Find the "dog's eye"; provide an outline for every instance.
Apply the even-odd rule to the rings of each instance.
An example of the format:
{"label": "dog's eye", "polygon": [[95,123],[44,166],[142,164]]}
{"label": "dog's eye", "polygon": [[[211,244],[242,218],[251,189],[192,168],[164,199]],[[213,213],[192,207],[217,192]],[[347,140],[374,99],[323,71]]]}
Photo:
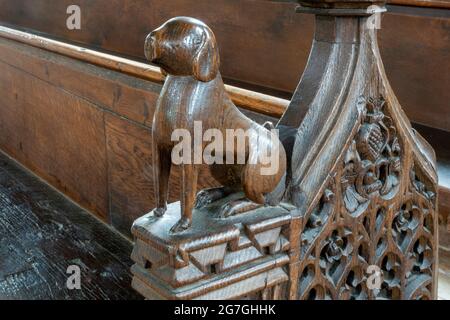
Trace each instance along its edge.
{"label": "dog's eye", "polygon": [[184,38],[184,42],[189,45],[193,46],[197,46],[201,45],[202,41],[202,39],[194,36],[188,36]]}
{"label": "dog's eye", "polygon": [[194,44],[196,45],[200,45],[202,43],[202,39],[196,37],[195,39],[194,37]]}

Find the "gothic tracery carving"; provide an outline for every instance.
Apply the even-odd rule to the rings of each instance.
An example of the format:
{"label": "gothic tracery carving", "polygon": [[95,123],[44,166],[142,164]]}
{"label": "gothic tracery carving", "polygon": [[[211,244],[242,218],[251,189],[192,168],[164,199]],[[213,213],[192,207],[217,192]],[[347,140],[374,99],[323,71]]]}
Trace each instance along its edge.
{"label": "gothic tracery carving", "polygon": [[[404,154],[396,128],[390,116],[384,99],[380,95],[378,99],[367,98],[361,118],[361,126],[344,153],[341,167],[337,168],[317,204],[306,217],[302,236],[302,257],[305,261],[299,275],[298,298],[303,299],[313,298],[351,299],[429,299],[431,295],[431,282],[433,271],[433,247],[435,195],[426,179],[416,168],[415,163],[410,164],[411,169],[402,168]],[[379,288],[368,288],[369,274],[366,269],[370,264],[380,269],[381,280]],[[334,181],[340,181],[340,188],[335,188]],[[399,192],[406,188],[406,192]]]}
{"label": "gothic tracery carving", "polygon": [[382,96],[377,98],[368,98],[362,109],[362,123],[360,128],[345,156],[345,163],[344,172],[341,181],[344,192],[344,203],[349,213],[355,216],[359,215],[367,207],[371,194],[378,192],[382,196],[387,197],[396,191],[399,181],[399,177],[401,169],[400,159],[401,149],[395,128],[390,117],[384,113],[385,100]]}

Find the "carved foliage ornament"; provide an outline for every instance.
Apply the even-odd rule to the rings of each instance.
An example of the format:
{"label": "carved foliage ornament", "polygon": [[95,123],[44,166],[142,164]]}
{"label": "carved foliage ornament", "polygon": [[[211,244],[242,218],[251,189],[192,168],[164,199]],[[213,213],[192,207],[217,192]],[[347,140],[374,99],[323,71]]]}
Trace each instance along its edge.
{"label": "carved foliage ornament", "polygon": [[344,191],[344,204],[350,214],[357,216],[368,206],[370,195],[377,193],[386,198],[392,197],[397,191],[399,182],[401,149],[395,128],[390,117],[383,112],[385,101],[381,96],[377,98],[370,98],[363,104],[362,111],[362,121],[361,128],[352,142],[345,156],[345,163],[344,172],[341,181],[342,187]]}
{"label": "carved foliage ornament", "polygon": [[[405,155],[395,126],[390,116],[384,97],[361,99],[362,112],[361,125],[344,154],[340,167],[332,174],[320,200],[305,218],[305,223],[302,230],[301,265],[298,281],[298,299],[431,299],[433,290],[432,280],[434,267],[433,244],[435,207],[435,193],[427,180],[413,162],[410,170],[402,170],[401,164]],[[336,181],[340,181],[340,188],[336,188]],[[378,276],[380,281],[374,281],[374,276]],[[371,266],[375,272],[368,272]],[[403,172],[410,172],[404,177]]]}

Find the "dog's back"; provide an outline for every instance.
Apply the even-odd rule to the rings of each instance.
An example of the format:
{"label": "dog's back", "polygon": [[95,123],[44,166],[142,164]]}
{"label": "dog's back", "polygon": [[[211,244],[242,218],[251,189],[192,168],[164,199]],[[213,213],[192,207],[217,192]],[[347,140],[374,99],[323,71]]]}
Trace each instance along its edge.
{"label": "dog's back", "polygon": [[[223,124],[223,99],[224,93],[223,84],[220,75],[213,80],[208,82],[202,82],[197,80],[190,76],[175,76],[169,75],[166,80],[157,103],[157,107],[155,111],[153,129],[155,138],[161,143],[168,145],[174,145],[170,140],[172,132],[176,129],[186,129],[193,134],[194,127],[194,121],[201,121],[203,130],[214,128],[220,128]],[[205,105],[205,101],[215,101],[218,103]]]}

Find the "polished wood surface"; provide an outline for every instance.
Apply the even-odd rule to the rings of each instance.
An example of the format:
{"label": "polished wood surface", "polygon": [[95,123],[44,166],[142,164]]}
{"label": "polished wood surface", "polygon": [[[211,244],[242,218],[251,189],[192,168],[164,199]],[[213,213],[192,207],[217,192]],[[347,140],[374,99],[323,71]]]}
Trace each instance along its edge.
{"label": "polished wood surface", "polygon": [[[76,202],[128,236],[132,221],[154,207],[153,185],[151,138],[151,126],[154,112],[161,85],[121,73],[113,71],[10,40],[0,39],[1,90],[3,97],[0,101],[0,121],[1,127],[0,148]],[[174,170],[171,180],[172,190],[169,200],[173,201],[179,198],[179,170]],[[206,170],[198,181],[201,188],[218,186]]]}
{"label": "polished wood surface", "polygon": [[[90,49],[55,40],[2,26],[0,26],[0,36],[9,39],[40,48],[59,54],[74,58],[87,63],[91,63],[99,66],[157,83],[163,83],[165,78],[158,67],[149,64],[143,63]],[[289,104],[288,100],[283,99],[229,85],[225,85],[226,89],[232,100],[239,106],[246,109],[272,116],[280,117]]]}
{"label": "polished wood surface", "polygon": [[388,1],[388,3],[398,5],[426,7],[442,8],[449,9],[450,7],[450,1],[446,0],[390,0],[392,1]]}
{"label": "polished wood surface", "polygon": [[[73,33],[65,27],[66,7],[72,3],[68,0],[54,2],[46,0],[35,2],[32,7],[24,0],[14,1],[2,0],[0,5],[3,9],[0,15],[0,21],[50,34],[61,39],[75,41],[94,48],[107,50],[136,58],[144,59],[142,44],[149,30],[153,30],[167,20],[176,16],[190,16],[202,20],[215,29],[223,58],[222,63],[224,77],[250,83],[260,84],[271,83],[271,87],[283,89],[288,79],[292,91],[298,80],[298,67],[304,67],[309,49],[313,29],[311,16],[300,19],[295,16],[294,3],[280,3],[268,1],[234,1],[220,0],[212,2],[208,0],[193,1],[177,0],[141,0],[133,1],[113,0],[81,1],[77,3],[84,12],[84,26],[89,26]],[[304,36],[302,40],[303,48],[295,47],[298,40],[283,31],[288,26],[303,30]],[[279,50],[273,50],[271,58],[260,54],[285,42]],[[296,65],[296,72],[287,72],[286,67]],[[274,61],[284,61],[284,68],[276,65]],[[224,19],[224,17],[236,17],[233,19]],[[263,73],[262,67],[269,69]],[[224,46],[223,42],[232,44]],[[97,16],[101,12],[101,17]],[[248,47],[252,50],[244,49]]]}
{"label": "polished wood surface", "polygon": [[[35,47],[4,39],[0,40],[0,65],[7,75],[0,75],[0,82],[5,98],[0,102],[2,134],[1,147],[53,185],[118,229],[127,233],[132,220],[155,205],[152,194],[153,174],[138,175],[139,170],[145,173],[152,158],[149,136],[157,98],[161,88],[160,80],[154,82],[132,75],[147,64],[121,65],[129,61],[93,52],[84,53],[78,45],[62,54],[36,48],[39,38],[29,37]],[[319,25],[328,26],[315,39],[318,43],[315,49],[319,58],[305,74],[300,90],[293,98],[291,111],[283,117],[282,124],[297,128],[304,119],[312,120],[307,111],[310,103],[319,119],[306,123],[315,123],[315,128],[306,126],[300,131],[300,142],[295,147],[295,173],[310,193],[300,197],[296,204],[308,206],[306,233],[320,225],[322,208],[328,208],[335,190],[326,186],[323,193],[311,186],[332,168],[328,160],[336,156],[335,149],[325,150],[332,138],[343,139],[350,132],[335,136],[336,116],[340,111],[338,104],[330,105],[333,101],[342,101],[337,87],[326,93],[319,88],[321,82],[341,85],[354,74],[342,74],[355,61],[355,56],[350,53],[355,40],[348,34],[339,39],[339,50],[346,58],[338,63],[326,43],[332,43],[324,31],[334,30],[333,23],[325,20]],[[380,126],[380,114],[370,115],[376,108],[384,107],[382,119],[393,118],[399,120],[395,124],[400,133],[400,146],[413,145],[404,149],[407,158],[414,153],[414,173],[410,177],[415,197],[431,197],[434,179],[432,161],[432,152],[420,138],[412,134],[407,121],[389,86],[382,87],[382,97],[387,101],[372,96],[379,88],[374,83],[367,93],[365,108],[369,111],[369,118],[362,117],[363,126],[372,130],[371,139],[365,141],[363,136],[354,139],[362,155],[370,160],[371,154],[376,154],[382,138],[370,121]],[[410,28],[419,34],[425,30],[431,34],[437,30],[445,31],[446,17],[441,11],[429,11],[418,11],[402,7],[401,14],[412,21]],[[413,101],[425,99],[434,107],[440,103],[422,94],[427,88],[417,81],[417,90],[406,91]],[[429,119],[424,122],[445,124],[448,119],[436,116],[433,110],[416,114],[415,119]],[[402,213],[389,211],[389,219],[397,219],[395,227],[386,222],[386,227],[401,233],[403,220],[409,218]],[[430,72],[442,77],[442,56],[432,54],[435,59],[426,60],[432,67]],[[321,282],[312,290],[302,289],[301,296],[325,296],[329,293],[320,289],[325,284]],[[426,47],[432,51],[437,48],[446,55],[445,43],[430,41]],[[180,192],[179,173],[174,172],[175,179],[171,186],[176,200]],[[346,195],[345,210],[353,210],[357,198]],[[396,155],[388,154],[393,167],[388,179],[396,178]],[[386,84],[384,71],[377,59],[378,71],[368,70],[366,74],[378,74]],[[371,175],[365,179],[362,188],[378,188]],[[328,76],[318,80],[325,67],[323,61],[334,62],[326,65],[332,70]],[[266,297],[279,297],[278,287],[262,293]],[[294,273],[302,269],[308,274],[308,268],[298,262],[291,266]],[[285,267],[286,247],[280,246],[282,258],[276,261]],[[213,186],[215,182],[206,174],[203,187]],[[327,238],[324,243],[330,247],[343,241]],[[260,226],[254,226],[252,221],[248,236],[253,237]],[[349,184],[336,179],[335,183],[347,192]],[[267,255],[266,250],[256,241],[253,247]],[[433,293],[428,286],[421,297],[431,297]],[[262,74],[273,76],[269,69],[256,68]],[[284,281],[285,275],[277,269],[277,281]],[[406,63],[398,70],[417,70]],[[81,61],[90,55],[94,56],[93,64]],[[391,255],[382,266],[395,262],[396,258]],[[335,227],[334,223],[327,221],[326,233]],[[240,71],[252,69],[245,63],[240,63]],[[322,159],[318,163],[326,165],[315,168],[313,159]],[[398,292],[386,292],[387,297],[398,297]],[[391,250],[396,237],[388,235]],[[369,217],[364,227],[371,229],[372,221]],[[424,54],[411,42],[414,53]],[[82,150],[87,156],[78,156],[74,150]],[[400,54],[407,63],[411,58],[404,53]],[[247,242],[232,248],[243,250]],[[351,163],[347,161],[345,165],[347,171],[351,171]],[[348,30],[352,30],[352,24],[341,24]],[[292,238],[288,241],[296,246],[298,239]],[[426,229],[415,234],[425,237]],[[233,263],[240,262],[234,251]],[[69,58],[71,54],[76,55],[81,53],[77,59]],[[435,94],[434,98],[439,100],[447,91],[443,95]],[[402,176],[402,183],[406,183],[408,177]],[[434,22],[428,30],[429,18]],[[290,294],[295,295],[295,288],[291,287]],[[445,88],[445,79],[438,84]],[[405,81],[405,73],[398,80]],[[338,238],[346,237],[338,231]],[[324,101],[318,101],[316,97],[323,97]],[[274,92],[286,92],[278,88]],[[278,80],[286,81],[275,74]],[[335,174],[343,175],[338,169]],[[314,237],[301,240],[311,241]],[[318,200],[318,207],[312,206]],[[347,112],[352,108],[345,106]],[[305,146],[312,150],[308,153]]]}
{"label": "polished wood surface", "polygon": [[[175,163],[173,156],[176,143],[173,139],[174,130],[185,130],[185,135],[179,138],[184,140],[189,138],[189,142],[183,144],[183,161],[177,164],[181,167],[181,219],[172,227],[171,232],[182,232],[192,225],[192,213],[196,197],[195,208],[200,208],[235,192],[243,191],[246,197],[225,205],[220,215],[226,217],[266,204],[277,205],[283,195],[277,200],[269,195],[280,185],[283,194],[286,174],[286,156],[284,148],[275,135],[240,112],[230,99],[226,91],[220,72],[220,57],[217,43],[214,35],[207,25],[196,19],[184,17],[178,17],[169,20],[148,35],[145,42],[145,53],[148,60],[160,66],[167,76],[156,106],[152,127],[153,161],[156,207],[153,212],[158,217],[162,217],[167,209],[170,172]],[[222,136],[214,135],[214,139],[222,139],[220,149],[214,148],[214,164],[209,166],[212,175],[222,187],[206,190],[197,195],[197,181],[199,173],[200,164],[205,162],[203,151],[207,144],[202,137],[209,130],[218,130]],[[245,145],[233,145],[231,151],[229,145],[224,140],[230,130],[234,134],[241,132]],[[261,159],[269,154],[275,156],[275,172],[268,174],[261,173],[270,166],[263,163]],[[196,133],[196,122],[202,126]],[[245,159],[240,163],[236,163],[237,159]],[[196,145],[197,138],[202,140]],[[196,160],[200,156],[200,163]]]}
{"label": "polished wood surface", "polygon": [[[107,186],[106,157],[104,151],[104,138],[103,115],[101,111],[93,107],[87,100],[70,94],[37,78],[30,76],[28,68],[19,69],[0,58],[0,93],[2,97],[0,101],[0,126],[2,130],[0,137],[0,148],[35,172],[48,182],[71,196],[71,198],[99,216],[106,220],[108,207],[107,196]],[[41,64],[37,64],[36,68],[46,68]],[[30,60],[15,60],[24,63]],[[4,54],[5,50],[0,50]]]}
{"label": "polished wood surface", "polygon": [[[135,221],[131,230],[136,240],[132,256],[135,264],[132,268],[134,288],[149,299],[327,299],[416,299],[425,300],[437,298],[438,214],[436,157],[431,146],[411,125],[387,79],[378,46],[376,29],[367,24],[373,18],[366,8],[376,2],[367,0],[308,0],[296,11],[315,13],[315,36],[308,63],[290,103],[277,125],[287,156],[288,167],[282,201],[273,205],[268,204],[235,216],[223,216],[220,209],[242,196],[235,192],[194,209],[189,228],[173,233],[173,224],[185,215],[185,200],[169,205],[162,216],[158,208]],[[196,55],[191,56],[188,44],[198,43],[185,25],[186,18],[176,18],[146,38],[146,54],[152,61],[157,62],[170,74],[181,76],[191,75],[187,81],[211,81],[210,66],[214,70],[217,60],[208,49],[206,56],[213,62],[204,68],[198,68]],[[168,115],[181,114],[181,119],[191,118],[172,106],[183,106],[182,99],[170,105],[170,90],[163,90],[158,103]],[[217,95],[204,95],[204,90],[196,90],[199,94],[187,100],[217,105]],[[367,275],[373,267],[380,272],[379,286],[369,282]],[[181,52],[176,59],[169,57],[174,47]],[[163,127],[153,133],[167,135]],[[191,93],[184,86],[176,92]],[[204,38],[214,39],[209,30]],[[189,82],[188,88],[197,87]]]}
{"label": "polished wood surface", "polygon": [[[30,242],[33,238],[25,242],[17,242],[16,232],[12,233],[3,230],[0,249],[1,264],[0,281],[0,297],[4,299],[74,299],[141,299],[130,286],[131,279],[128,269],[130,264],[129,255],[131,244],[91,217],[89,213],[70,203],[64,198],[2,153],[0,159],[0,190],[2,205],[0,212],[3,222],[10,221],[15,230],[29,234],[36,234],[43,231],[43,238],[51,238],[53,245],[48,247],[44,240]],[[439,278],[438,293],[439,299],[450,300],[450,235],[441,228],[440,239],[442,246],[439,256]],[[76,290],[68,291],[65,287],[67,276],[65,268],[71,263],[82,265],[82,276],[89,280],[82,285],[90,289],[81,291]],[[40,278],[26,259],[33,256],[39,272],[46,265],[54,272],[41,273]],[[74,239],[84,242],[89,241],[89,246],[74,245]],[[62,260],[55,263],[55,256],[68,257],[68,260]],[[38,229],[34,223],[27,223],[31,219],[40,223]],[[54,253],[50,255],[39,253],[45,247],[45,253]],[[106,261],[115,268],[105,267]],[[91,259],[93,253],[98,259]],[[48,255],[52,260],[45,260]],[[44,213],[51,215],[50,219]],[[41,206],[41,202],[48,205]],[[26,209],[33,207],[33,211]],[[11,244],[15,249],[11,251]],[[19,205],[22,210],[17,210]],[[15,217],[21,218],[12,220]],[[116,275],[121,274],[121,278]]]}
{"label": "polished wood surface", "polygon": [[[110,199],[110,217],[112,225],[125,235],[129,235],[132,222],[144,213],[150,211],[156,204],[154,193],[154,175],[152,165],[153,160],[152,153],[151,128],[136,125],[132,122],[122,118],[107,114],[106,119],[107,152],[108,156]],[[170,190],[168,201],[172,202],[179,200],[181,189],[181,169],[174,167],[171,173],[170,180]],[[219,185],[208,172],[207,168],[200,168],[198,185],[204,188],[211,188]]]}
{"label": "polished wood surface", "polygon": [[[155,205],[151,191],[153,186],[152,173],[143,177],[136,174],[135,170],[146,172],[145,167],[149,162],[134,160],[141,156],[151,154],[148,138],[155,105],[162,86],[143,80],[138,76],[130,77],[118,72],[108,72],[102,68],[98,68],[87,63],[21,44],[14,41],[0,40],[0,60],[7,65],[5,70],[12,67],[13,72],[22,72],[24,77],[45,86],[49,86],[50,90],[60,90],[85,104],[77,107],[81,111],[85,109],[98,109],[108,113],[106,120],[108,156],[95,157],[104,161],[102,165],[98,160],[91,168],[90,160],[86,159],[82,173],[72,171],[71,156],[65,161],[58,160],[60,169],[67,175],[81,175],[73,185],[58,178],[54,167],[49,166],[55,139],[59,139],[65,144],[70,142],[73,135],[83,135],[76,132],[60,136],[48,131],[47,144],[39,144],[39,148],[43,148],[41,164],[36,164],[27,148],[19,148],[25,136],[22,107],[16,109],[14,91],[6,90],[3,95],[5,103],[2,108],[4,123],[2,131],[2,149],[7,151],[67,195],[79,203],[107,221],[112,221],[115,227],[127,234],[133,220]],[[261,124],[268,120],[275,122],[284,108],[278,108],[267,100],[263,99],[269,111],[278,110],[270,113],[278,117],[271,118],[255,113],[247,113],[253,119],[257,119]],[[440,196],[443,211],[450,212],[450,205],[447,205],[450,186],[442,185]],[[217,186],[212,177],[201,173],[201,184],[204,188]],[[31,105],[46,111],[50,100],[39,98]],[[178,198],[177,173],[173,173],[173,191],[170,198],[172,202]],[[89,118],[80,118],[80,129],[86,126],[94,127],[100,123],[89,123]],[[92,142],[82,148],[92,153],[105,150],[104,145],[95,150],[90,150]],[[446,145],[446,138],[436,139],[435,147]],[[38,136],[28,134],[29,145],[34,145]],[[444,157],[445,148],[437,148],[438,159]],[[85,197],[79,196],[87,189],[96,189]],[[5,84],[4,88],[11,88],[11,81],[4,77]],[[128,134],[137,138],[133,143],[127,138]],[[433,143],[436,135],[426,135]],[[96,173],[90,171],[97,167],[103,168]],[[241,97],[245,97],[249,93],[245,89]],[[248,99],[248,104],[254,104],[254,99]],[[260,99],[259,93],[254,93],[256,99]],[[105,63],[104,65],[116,65],[113,63]],[[106,208],[105,202],[109,204],[110,208]],[[139,72],[146,71],[144,66]],[[135,201],[127,201],[128,197]],[[109,167],[108,173],[103,172]],[[135,148],[135,143],[141,147]],[[283,104],[289,103],[284,99]],[[106,180],[109,187],[105,187]],[[136,185],[143,186],[136,189]],[[147,146],[144,150],[141,145]],[[131,156],[126,154],[131,151]]]}
{"label": "polished wood surface", "polygon": [[[65,41],[74,41],[85,47],[108,51],[144,62],[142,44],[148,31],[153,29],[173,16],[193,16],[204,21],[214,29],[221,49],[223,74],[226,83],[257,91],[278,95],[283,98],[290,98],[305,67],[313,35],[313,20],[308,14],[294,14],[295,3],[268,1],[231,1],[223,0],[212,2],[208,0],[194,1],[174,0],[170,1],[160,0],[154,1],[142,0],[134,1],[114,0],[80,1],[79,5],[83,10],[82,30],[71,31],[65,28],[66,8],[72,2],[65,0],[56,2],[47,0],[33,1],[32,7],[24,0],[12,1],[2,0],[1,22],[41,32]],[[409,1],[401,5],[395,4],[388,6],[388,12],[384,17],[379,39],[381,52],[391,83],[411,120],[422,124],[450,131],[450,117],[445,117],[449,99],[449,73],[441,71],[450,68],[448,32],[449,24],[449,10],[444,8],[446,1],[423,1],[424,6],[417,6],[420,1]],[[296,33],[301,29],[301,37]],[[423,105],[428,107],[424,113]]]}

